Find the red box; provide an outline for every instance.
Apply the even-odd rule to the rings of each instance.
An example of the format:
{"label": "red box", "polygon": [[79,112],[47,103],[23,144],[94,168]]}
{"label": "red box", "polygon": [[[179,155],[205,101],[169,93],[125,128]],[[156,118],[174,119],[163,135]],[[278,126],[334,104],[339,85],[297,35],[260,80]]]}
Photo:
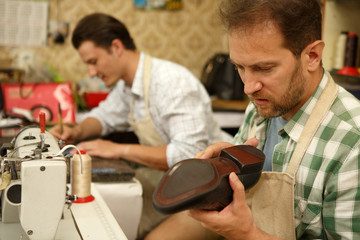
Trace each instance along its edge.
{"label": "red box", "polygon": [[92,108],[97,107],[101,101],[105,100],[109,93],[110,92],[84,92],[84,94],[83,96],[87,107],[91,109]]}
{"label": "red box", "polygon": [[76,107],[72,91],[71,83],[68,82],[64,83],[31,83],[21,84],[3,83],[1,84],[4,100],[4,112],[11,116],[15,116],[19,115],[13,112],[13,108],[21,108],[30,112],[35,121],[38,121],[40,111],[45,112],[46,116],[46,121],[58,122],[59,110],[59,102],[61,107],[62,117],[63,122],[74,123],[76,120],[75,115]]}

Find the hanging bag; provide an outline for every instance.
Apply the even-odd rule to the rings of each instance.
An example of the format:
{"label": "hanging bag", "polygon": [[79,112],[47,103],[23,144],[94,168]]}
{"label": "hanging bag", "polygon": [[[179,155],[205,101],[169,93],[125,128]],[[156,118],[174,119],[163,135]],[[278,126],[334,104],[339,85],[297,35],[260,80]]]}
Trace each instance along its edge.
{"label": "hanging bag", "polygon": [[244,86],[242,81],[232,62],[229,60],[229,54],[219,53],[216,54],[206,62],[201,75],[201,81],[204,85],[210,96],[214,96],[219,99],[224,100],[244,100]]}

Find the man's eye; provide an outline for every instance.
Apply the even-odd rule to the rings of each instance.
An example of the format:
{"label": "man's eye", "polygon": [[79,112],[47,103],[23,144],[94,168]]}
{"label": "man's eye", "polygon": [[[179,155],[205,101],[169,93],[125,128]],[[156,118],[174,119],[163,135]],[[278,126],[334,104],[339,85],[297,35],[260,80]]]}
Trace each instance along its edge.
{"label": "man's eye", "polygon": [[242,66],[234,65],[235,70],[238,71],[242,71],[244,68]]}
{"label": "man's eye", "polygon": [[272,67],[258,67],[254,69],[257,71],[264,72],[268,72],[273,69],[272,68]]}
{"label": "man's eye", "polygon": [[96,59],[89,59],[87,62],[87,64],[94,65],[96,65],[97,61]]}

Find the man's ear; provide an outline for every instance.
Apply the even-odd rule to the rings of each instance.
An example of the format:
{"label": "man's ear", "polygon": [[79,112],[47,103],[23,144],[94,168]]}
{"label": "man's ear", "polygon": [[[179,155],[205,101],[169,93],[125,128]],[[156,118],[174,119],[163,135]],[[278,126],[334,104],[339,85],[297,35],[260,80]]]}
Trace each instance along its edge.
{"label": "man's ear", "polygon": [[111,46],[111,50],[115,52],[117,56],[121,56],[122,55],[124,50],[124,46],[121,40],[117,39],[114,39],[112,42]]}
{"label": "man's ear", "polygon": [[316,70],[321,65],[322,55],[323,50],[325,46],[325,45],[324,41],[320,40],[316,40],[308,45],[304,50],[305,57],[306,61],[306,64],[308,71],[312,72]]}

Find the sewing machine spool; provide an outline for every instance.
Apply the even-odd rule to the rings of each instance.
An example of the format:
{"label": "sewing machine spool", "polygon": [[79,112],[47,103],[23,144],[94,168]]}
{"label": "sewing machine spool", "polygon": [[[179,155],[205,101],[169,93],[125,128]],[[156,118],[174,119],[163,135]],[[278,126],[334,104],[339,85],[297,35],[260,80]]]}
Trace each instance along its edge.
{"label": "sewing machine spool", "polygon": [[19,208],[18,208],[21,204],[21,184],[20,180],[16,180],[12,182],[11,182],[4,191],[2,196],[1,203],[2,213],[2,217],[1,221],[4,223],[12,223],[19,222]]}
{"label": "sewing machine spool", "polygon": [[19,181],[13,181],[5,190],[4,195],[5,197],[11,205],[15,206],[19,206],[21,203],[21,182]]}
{"label": "sewing machine spool", "polygon": [[78,152],[74,155],[71,161],[71,189],[72,195],[77,195],[77,200],[72,203],[85,203],[90,202],[94,200],[94,198],[91,194],[91,157],[83,150],[81,150],[80,153],[82,157],[83,165],[82,173],[81,170],[81,161],[80,156]]}

